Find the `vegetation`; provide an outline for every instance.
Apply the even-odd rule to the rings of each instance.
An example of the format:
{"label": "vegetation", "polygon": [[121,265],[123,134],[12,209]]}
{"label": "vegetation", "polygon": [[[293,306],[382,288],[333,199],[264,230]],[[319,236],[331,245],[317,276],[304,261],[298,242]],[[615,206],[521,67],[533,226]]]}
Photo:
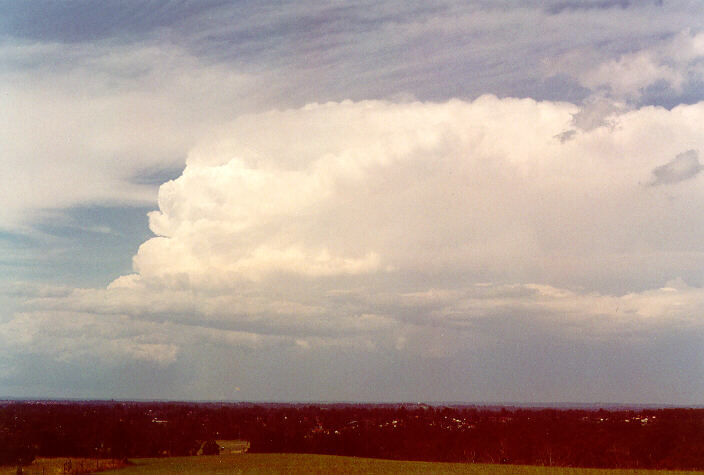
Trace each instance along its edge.
{"label": "vegetation", "polygon": [[191,473],[244,473],[248,474],[267,473],[311,473],[324,474],[328,473],[349,474],[382,473],[413,474],[443,473],[448,474],[484,474],[488,473],[500,475],[520,474],[533,475],[557,473],[571,475],[599,475],[603,474],[622,475],[630,474],[643,475],[661,475],[674,474],[683,475],[684,472],[637,470],[571,469],[527,466],[424,462],[410,461],[399,461],[337,456],[301,454],[248,454],[243,455],[200,457],[187,457],[160,459],[148,459],[136,460],[134,465],[119,471],[119,475],[135,473],[155,474],[184,472]]}
{"label": "vegetation", "polygon": [[[26,475],[36,475],[63,474],[67,473],[76,474],[93,473],[97,472],[117,469],[126,466],[128,462],[112,459],[99,459],[77,458],[73,457],[69,458],[40,458],[33,459],[32,463],[22,468],[22,473]],[[6,466],[4,467],[0,466],[0,475],[16,475],[17,472],[16,467]]]}
{"label": "vegetation", "polygon": [[[249,453],[288,453],[339,455],[409,461],[448,462],[612,468],[683,469],[704,469],[704,409],[622,409],[616,410],[495,408],[460,406],[429,406],[421,404],[353,405],[171,403],[81,402],[8,402],[0,405],[0,456],[6,465],[22,464],[34,457],[78,457],[124,461],[128,458],[176,457],[220,452],[220,460],[228,460],[235,452],[248,449]],[[214,440],[236,440],[236,443],[223,444]],[[240,459],[256,462],[257,458],[252,455]],[[179,463],[176,459],[159,463]]]}
{"label": "vegetation", "polygon": [[[377,473],[420,474],[432,473],[445,474],[455,474],[544,475],[555,474],[578,475],[682,475],[695,472],[682,472],[639,470],[593,469],[525,466],[405,461],[398,461],[337,456],[302,454],[241,454],[237,455],[133,459],[129,465],[119,466],[112,465],[110,461],[100,460],[72,459],[72,473],[86,473],[82,470],[105,470],[116,475],[145,474],[198,473],[216,473],[269,474],[273,473],[354,474]],[[38,459],[30,466],[25,468],[23,473],[27,475],[62,473],[66,459]],[[0,469],[0,475],[15,475],[15,470],[11,468]]]}

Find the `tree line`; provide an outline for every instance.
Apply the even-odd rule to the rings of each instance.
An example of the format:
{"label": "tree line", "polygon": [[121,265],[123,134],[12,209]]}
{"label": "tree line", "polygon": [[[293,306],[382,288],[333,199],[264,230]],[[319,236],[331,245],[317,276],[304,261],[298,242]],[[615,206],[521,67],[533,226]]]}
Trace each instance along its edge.
{"label": "tree line", "polygon": [[394,459],[452,462],[495,463],[614,468],[704,469],[704,409],[646,409],[616,410],[496,408],[464,406],[431,406],[420,404],[242,404],[229,403],[8,401],[0,404],[0,464],[23,464],[35,456],[117,458],[194,455],[200,452],[217,453],[216,440],[244,439],[250,441],[250,452],[305,453],[329,454]]}

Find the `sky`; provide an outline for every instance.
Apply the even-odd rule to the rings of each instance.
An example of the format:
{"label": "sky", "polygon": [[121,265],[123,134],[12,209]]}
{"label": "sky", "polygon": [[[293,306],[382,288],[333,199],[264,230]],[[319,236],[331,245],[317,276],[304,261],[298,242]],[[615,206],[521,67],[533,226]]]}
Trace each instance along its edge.
{"label": "sky", "polygon": [[242,1],[104,2],[0,1],[0,308],[0,397],[268,401],[414,401],[704,404],[704,3],[697,0],[469,1],[278,2]]}

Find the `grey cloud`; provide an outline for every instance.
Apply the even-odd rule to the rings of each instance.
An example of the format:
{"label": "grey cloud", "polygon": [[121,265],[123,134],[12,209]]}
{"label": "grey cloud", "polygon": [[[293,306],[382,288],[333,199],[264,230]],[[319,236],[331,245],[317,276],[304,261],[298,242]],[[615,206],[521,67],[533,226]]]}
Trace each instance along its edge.
{"label": "grey cloud", "polygon": [[693,178],[701,172],[704,167],[699,161],[697,150],[689,150],[679,154],[672,160],[663,165],[656,167],[652,172],[654,177],[651,186],[674,184]]}
{"label": "grey cloud", "polygon": [[704,99],[704,75],[697,76],[696,71],[688,71],[687,81],[681,85],[680,91],[673,89],[668,83],[661,81],[655,83],[643,89],[640,102],[644,104],[657,104],[670,110],[680,104],[694,104]]}
{"label": "grey cloud", "polygon": [[572,114],[571,124],[575,128],[566,130],[555,136],[556,139],[563,143],[573,139],[579,131],[588,132],[601,127],[606,127],[613,130],[615,123],[613,117],[628,110],[628,108],[624,105],[602,97],[591,97],[586,100],[577,112]]}
{"label": "grey cloud", "polygon": [[[636,3],[623,1],[558,2],[547,8],[557,10],[579,9],[579,15],[552,18],[540,2],[527,2],[517,9],[511,2],[447,2],[439,7],[418,6],[400,2],[387,2],[341,7],[316,4],[279,4],[239,2],[235,6],[216,2],[200,3],[164,4],[153,13],[133,2],[127,8],[108,1],[98,9],[84,3],[50,3],[50,12],[9,1],[0,29],[12,38],[38,39],[45,42],[62,41],[62,34],[89,44],[98,34],[122,44],[161,42],[175,45],[207,63],[212,62],[261,77],[262,82],[277,76],[284,81],[265,84],[262,89],[271,90],[277,107],[294,107],[313,101],[383,98],[406,92],[422,100],[442,100],[452,97],[472,98],[487,92],[503,96],[528,96],[539,99],[580,101],[586,91],[567,75],[542,74],[541,61],[577,48],[598,49],[601,60],[630,51],[637,42],[670,35],[688,26],[695,28],[702,9],[690,4],[674,4],[666,14],[653,20],[646,9],[632,9],[603,12],[606,7]],[[546,34],[536,37],[527,26],[534,21],[545,21]],[[59,53],[51,55],[54,68],[73,63]],[[32,26],[46,22],[45,18],[55,19],[32,34]],[[126,70],[122,64],[110,73],[112,79]],[[580,28],[580,39],[574,39],[575,28]],[[683,24],[682,17],[691,18],[691,24]]]}
{"label": "grey cloud", "polygon": [[565,131],[558,134],[554,137],[562,143],[566,142],[572,139],[576,136],[577,132],[577,131],[573,129],[565,130]]}
{"label": "grey cloud", "polygon": [[[269,349],[248,349],[235,346],[205,345],[195,341],[188,345],[171,366],[159,366],[147,361],[133,361],[117,365],[91,359],[63,361],[32,354],[12,359],[13,371],[0,377],[4,396],[42,395],[48,397],[133,398],[283,400],[350,400],[373,401],[403,400],[464,401],[592,401],[700,404],[702,389],[701,331],[670,329],[664,332],[650,333],[637,340],[621,339],[577,341],[573,338],[557,336],[512,335],[477,346],[469,337],[456,355],[429,358],[421,354],[383,348],[375,350],[333,347],[303,349],[289,347],[273,352]],[[464,332],[454,332],[458,338],[464,338]],[[233,386],[242,387],[236,394]]]}
{"label": "grey cloud", "polygon": [[577,113],[573,114],[572,119],[573,125],[580,130],[585,131],[590,131],[602,126],[613,127],[613,121],[609,119],[615,115],[626,110],[624,106],[607,99],[598,98],[586,101]]}
{"label": "grey cloud", "polygon": [[[569,1],[559,2],[549,6],[545,9],[552,14],[558,14],[566,11],[602,9],[609,9],[619,7],[625,9],[639,4],[630,0],[599,0],[597,1]],[[663,0],[655,0],[651,2],[642,2],[645,3],[652,3],[659,6],[663,4]]]}
{"label": "grey cloud", "polygon": [[137,1],[133,2],[118,2],[110,1],[98,3],[84,0],[72,0],[61,2],[42,0],[30,2],[18,2],[10,0],[1,0],[0,8],[4,15],[0,21],[0,31],[13,36],[35,40],[66,42],[94,41],[119,35],[143,35],[162,27],[177,25],[185,18],[196,16],[224,3],[222,0],[215,0],[176,2],[161,2],[155,7],[154,2]]}
{"label": "grey cloud", "polygon": [[184,167],[180,165],[178,166],[165,166],[167,167],[155,166],[149,167],[142,170],[137,170],[130,179],[131,183],[143,185],[159,185],[173,179],[177,178],[182,174]]}
{"label": "grey cloud", "polygon": [[17,282],[10,285],[0,287],[0,292],[27,299],[32,298],[61,298],[69,296],[73,290],[71,287],[56,285],[44,285],[31,282]]}

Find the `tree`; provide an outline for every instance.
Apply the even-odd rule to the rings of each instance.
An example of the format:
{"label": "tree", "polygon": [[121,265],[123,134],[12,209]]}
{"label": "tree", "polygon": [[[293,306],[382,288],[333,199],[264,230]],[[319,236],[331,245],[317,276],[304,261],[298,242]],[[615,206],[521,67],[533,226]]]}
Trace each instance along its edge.
{"label": "tree", "polygon": [[220,451],[220,445],[214,440],[212,439],[205,442],[202,447],[202,455],[219,455]]}
{"label": "tree", "polygon": [[29,444],[21,443],[11,440],[4,443],[0,443],[0,465],[16,465],[20,467],[31,464],[35,457],[35,448]]}

